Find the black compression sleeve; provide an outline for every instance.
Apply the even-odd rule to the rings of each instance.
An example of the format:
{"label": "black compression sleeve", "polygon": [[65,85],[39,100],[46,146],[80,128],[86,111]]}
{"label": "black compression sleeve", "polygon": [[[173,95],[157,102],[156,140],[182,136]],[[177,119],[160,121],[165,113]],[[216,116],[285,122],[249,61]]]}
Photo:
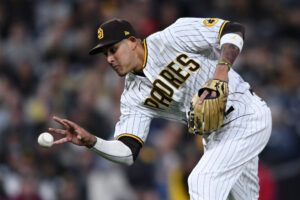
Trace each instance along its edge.
{"label": "black compression sleeve", "polygon": [[122,142],[129,147],[132,152],[133,158],[134,162],[135,161],[138,155],[141,148],[142,148],[142,144],[137,140],[131,137],[127,136],[123,136],[118,139],[118,140]]}
{"label": "black compression sleeve", "polygon": [[227,23],[226,23],[224,27],[220,37],[221,37],[226,34],[228,33],[241,32],[244,40],[245,34],[245,27],[242,25],[236,22],[229,22]]}

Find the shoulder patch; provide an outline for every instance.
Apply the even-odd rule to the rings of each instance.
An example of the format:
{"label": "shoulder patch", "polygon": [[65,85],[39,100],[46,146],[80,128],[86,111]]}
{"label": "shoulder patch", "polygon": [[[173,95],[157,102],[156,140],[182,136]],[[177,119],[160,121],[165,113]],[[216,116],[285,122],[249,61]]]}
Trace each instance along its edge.
{"label": "shoulder patch", "polygon": [[207,18],[209,19],[205,19],[203,22],[204,25],[208,27],[214,26],[214,25],[218,23],[219,19],[217,18]]}

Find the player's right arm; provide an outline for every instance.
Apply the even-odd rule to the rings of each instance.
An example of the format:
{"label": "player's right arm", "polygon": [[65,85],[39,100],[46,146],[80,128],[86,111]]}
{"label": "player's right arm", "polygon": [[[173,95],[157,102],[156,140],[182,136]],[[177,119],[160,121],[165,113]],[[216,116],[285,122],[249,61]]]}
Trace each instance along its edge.
{"label": "player's right arm", "polygon": [[107,141],[93,135],[75,123],[71,121],[66,119],[62,119],[58,117],[53,117],[54,120],[64,126],[66,130],[60,129],[48,128],[53,133],[65,135],[66,136],[55,141],[54,144],[59,144],[63,143],[70,142],[79,146],[85,146],[89,148],[101,156],[113,162],[125,165],[129,165],[133,164],[139,152],[141,147],[140,143],[133,138],[124,136],[117,140],[113,141]]}
{"label": "player's right arm", "polygon": [[[244,36],[245,34],[245,29],[241,24],[234,22],[223,22],[225,23],[222,27],[219,33],[220,43],[221,46],[220,55],[216,69],[212,78],[213,79],[221,80],[227,82],[229,81],[228,74],[230,68],[240,53],[242,49]],[[200,97],[199,102],[200,104],[203,101],[209,92],[207,89],[206,91],[204,91]],[[211,95],[213,97],[217,96],[215,92],[214,91]]]}
{"label": "player's right arm", "polygon": [[234,22],[229,21],[218,18],[180,18],[173,24],[168,28],[163,31],[164,35],[168,35],[168,42],[175,43],[182,50],[187,52],[196,53],[203,53],[203,51],[211,50],[213,48],[221,50],[220,39],[225,35],[231,33],[235,33],[239,34],[244,39],[244,28],[241,24]]}

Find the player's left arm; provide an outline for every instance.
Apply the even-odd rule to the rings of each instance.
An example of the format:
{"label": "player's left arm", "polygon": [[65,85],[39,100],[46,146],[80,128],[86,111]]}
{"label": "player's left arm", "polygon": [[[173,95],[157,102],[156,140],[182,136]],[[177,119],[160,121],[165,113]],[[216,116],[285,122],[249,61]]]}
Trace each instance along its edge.
{"label": "player's left arm", "polygon": [[[216,69],[212,78],[213,79],[217,79],[219,80],[228,82],[228,73],[231,67],[236,59],[240,53],[242,49],[245,32],[245,28],[241,24],[233,22],[227,22],[229,23],[225,24],[224,28],[220,34],[220,38],[221,50]],[[204,91],[200,97],[199,103],[201,103],[205,98],[209,92],[208,91]],[[217,96],[215,92],[214,91],[211,95],[212,97]]]}

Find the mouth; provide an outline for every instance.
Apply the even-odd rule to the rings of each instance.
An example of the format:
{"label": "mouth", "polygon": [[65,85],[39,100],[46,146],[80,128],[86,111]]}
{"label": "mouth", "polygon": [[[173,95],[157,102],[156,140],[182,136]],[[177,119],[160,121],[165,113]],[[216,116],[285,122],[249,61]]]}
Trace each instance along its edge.
{"label": "mouth", "polygon": [[116,71],[121,67],[118,65],[112,65],[113,69]]}

